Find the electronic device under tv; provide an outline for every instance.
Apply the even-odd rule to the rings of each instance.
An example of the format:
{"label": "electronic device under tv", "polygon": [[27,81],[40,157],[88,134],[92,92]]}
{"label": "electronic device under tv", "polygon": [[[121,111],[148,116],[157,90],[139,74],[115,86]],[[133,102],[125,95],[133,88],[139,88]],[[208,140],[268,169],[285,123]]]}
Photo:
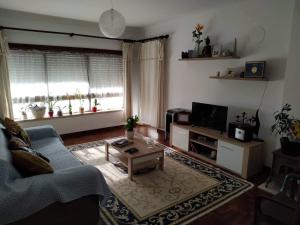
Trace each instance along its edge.
{"label": "electronic device under tv", "polygon": [[225,132],[226,130],[227,117],[228,107],[224,106],[214,105],[202,103],[193,102],[192,105],[192,109],[191,122],[193,126],[205,127],[221,131],[221,132]]}

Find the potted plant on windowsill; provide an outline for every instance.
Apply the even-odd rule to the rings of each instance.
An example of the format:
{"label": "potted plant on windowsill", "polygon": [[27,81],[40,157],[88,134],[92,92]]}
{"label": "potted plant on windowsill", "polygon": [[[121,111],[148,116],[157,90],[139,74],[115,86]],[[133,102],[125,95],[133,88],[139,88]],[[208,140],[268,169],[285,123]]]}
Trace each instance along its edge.
{"label": "potted plant on windowsill", "polygon": [[97,112],[97,106],[101,104],[97,102],[99,101],[96,99],[94,99],[94,105],[92,109],[92,112]]}
{"label": "potted plant on windowsill", "polygon": [[290,104],[285,104],[280,111],[278,111],[274,113],[275,123],[271,126],[272,132],[276,134],[274,135],[279,135],[281,136],[280,140],[281,146],[282,151],[286,154],[288,155],[299,156],[300,154],[300,120],[294,119],[294,117],[289,114],[292,109]]}
{"label": "potted plant on windowsill", "polygon": [[57,102],[58,101],[53,101],[53,99],[54,98],[50,97],[47,99],[48,109],[48,114],[50,118],[52,118],[54,114],[54,112],[53,108]]}
{"label": "potted plant on windowsill", "polygon": [[128,117],[127,122],[125,126],[127,139],[133,139],[134,135],[134,128],[136,127],[137,123],[139,120],[138,116],[136,115],[134,116]]}
{"label": "potted plant on windowsill", "polygon": [[80,105],[79,110],[80,114],[84,114],[84,105],[83,107],[84,101],[83,96],[78,89],[76,92],[76,97],[79,101]]}
{"label": "potted plant on windowsill", "polygon": [[40,119],[44,117],[46,111],[46,107],[43,104],[39,106],[36,104],[30,104],[28,107],[31,111],[32,114],[35,119]]}
{"label": "potted plant on windowsill", "polygon": [[28,119],[27,112],[29,108],[29,106],[27,105],[23,106],[22,106],[19,111],[20,111],[22,116],[23,120],[27,120]]}
{"label": "potted plant on windowsill", "polygon": [[57,114],[58,117],[62,117],[63,115],[63,114],[62,110],[67,107],[65,106],[61,107],[59,106],[55,107],[58,109]]}

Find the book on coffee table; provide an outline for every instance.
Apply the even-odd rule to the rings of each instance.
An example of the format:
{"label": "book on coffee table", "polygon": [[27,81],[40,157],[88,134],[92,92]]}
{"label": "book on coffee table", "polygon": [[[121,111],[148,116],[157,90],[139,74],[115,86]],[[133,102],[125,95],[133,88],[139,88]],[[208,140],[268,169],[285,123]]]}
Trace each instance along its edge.
{"label": "book on coffee table", "polygon": [[125,147],[131,144],[132,144],[132,142],[124,138],[120,139],[116,141],[115,141],[112,143],[110,144],[113,146],[118,147],[120,148]]}

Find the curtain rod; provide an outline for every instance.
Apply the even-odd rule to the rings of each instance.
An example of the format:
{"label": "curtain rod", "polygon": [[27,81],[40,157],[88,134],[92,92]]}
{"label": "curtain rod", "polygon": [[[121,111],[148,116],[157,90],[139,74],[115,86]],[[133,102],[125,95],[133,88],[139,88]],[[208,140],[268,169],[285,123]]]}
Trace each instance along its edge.
{"label": "curtain rod", "polygon": [[63,35],[67,35],[71,37],[75,36],[92,38],[103,39],[121,41],[133,43],[136,42],[144,42],[159,39],[168,38],[169,36],[170,35],[166,35],[155,37],[145,39],[137,40],[130,39],[114,38],[110,38],[102,36],[89,35],[76,33],[62,32],[45,30],[31,29],[22,28],[14,27],[0,26],[0,30],[13,30],[31,32],[41,33],[58,34]]}

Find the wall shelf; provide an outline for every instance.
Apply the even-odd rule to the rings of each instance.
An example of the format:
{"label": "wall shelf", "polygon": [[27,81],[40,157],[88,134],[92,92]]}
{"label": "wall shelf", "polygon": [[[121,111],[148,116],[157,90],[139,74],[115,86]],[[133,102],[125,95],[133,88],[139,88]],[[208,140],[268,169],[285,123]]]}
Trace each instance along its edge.
{"label": "wall shelf", "polygon": [[208,78],[212,79],[227,80],[241,80],[256,81],[268,81],[268,79],[266,78],[253,78],[237,77],[225,77],[211,76]]}
{"label": "wall shelf", "polygon": [[190,61],[205,60],[218,60],[233,59],[237,59],[241,58],[238,56],[223,56],[225,57],[219,56],[221,57],[203,57],[187,58],[181,58],[177,60],[182,61]]}

